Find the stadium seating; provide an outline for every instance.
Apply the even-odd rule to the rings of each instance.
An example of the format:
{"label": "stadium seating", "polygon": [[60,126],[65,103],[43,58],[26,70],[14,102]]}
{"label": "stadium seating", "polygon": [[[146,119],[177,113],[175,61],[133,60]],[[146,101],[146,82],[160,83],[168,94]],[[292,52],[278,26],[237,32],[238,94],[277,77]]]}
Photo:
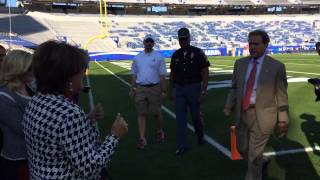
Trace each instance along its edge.
{"label": "stadium seating", "polygon": [[301,2],[301,4],[320,4],[320,1],[318,0],[300,0]]}
{"label": "stadium seating", "polygon": [[250,0],[223,0],[227,3],[225,4],[234,5],[253,5],[254,3]]}
{"label": "stadium seating", "polygon": [[314,26],[313,28],[313,21],[295,20],[281,20],[255,21],[256,20],[248,21],[241,20],[223,21],[222,20],[216,21],[211,19],[203,20],[203,19],[196,22],[179,21],[170,19],[168,17],[167,21],[161,22],[130,22],[122,23],[122,25],[117,25],[115,21],[112,22],[110,27],[112,36],[116,36],[120,37],[120,41],[125,39],[127,48],[132,49],[138,49],[143,47],[141,40],[144,35],[149,33],[154,34],[157,38],[157,44],[160,45],[159,49],[171,49],[178,48],[177,36],[176,33],[179,28],[184,27],[188,27],[192,33],[192,44],[196,45],[203,48],[209,48],[225,46],[242,46],[246,45],[248,32],[249,32],[255,29],[265,29],[270,34],[273,45],[300,45],[306,41],[310,41],[312,38],[319,39],[320,34]]}
{"label": "stadium seating", "polygon": [[[119,3],[117,2],[126,3],[142,3],[163,4],[177,4],[206,5],[256,5],[254,4],[259,5],[259,4],[264,5],[271,5],[292,4],[320,4],[320,0],[108,0],[109,3]],[[98,0],[92,0],[95,1],[100,1]],[[82,1],[86,1],[88,0],[84,0]]]}
{"label": "stadium seating", "polygon": [[274,5],[287,4],[291,4],[291,2],[287,0],[263,0],[264,3],[268,5]]}
{"label": "stadium seating", "polygon": [[[267,31],[271,37],[271,45],[301,45],[311,43],[320,40],[320,22],[317,16],[304,15],[278,16],[266,15],[264,16],[242,16],[242,19],[237,16],[183,16],[185,17],[177,16],[153,16],[149,17],[143,16],[110,16],[108,25],[109,29],[109,36],[104,39],[97,39],[93,41],[89,47],[89,51],[101,52],[118,51],[132,51],[141,50],[143,47],[142,39],[147,34],[153,34],[156,38],[156,49],[175,49],[180,47],[177,38],[177,30],[182,27],[186,27],[190,29],[192,35],[191,39],[191,43],[202,48],[237,47],[243,47],[247,45],[247,36],[249,32],[255,29],[263,29]],[[46,40],[54,38],[63,37],[70,43],[84,47],[89,38],[99,34],[101,30],[100,22],[98,17],[94,15],[64,15],[32,12],[30,12],[26,15],[14,17],[12,22],[24,22],[18,26],[13,24],[13,31],[19,34],[22,38],[38,44]],[[0,17],[0,27],[4,32],[8,26],[2,25],[7,21],[6,17]]]}

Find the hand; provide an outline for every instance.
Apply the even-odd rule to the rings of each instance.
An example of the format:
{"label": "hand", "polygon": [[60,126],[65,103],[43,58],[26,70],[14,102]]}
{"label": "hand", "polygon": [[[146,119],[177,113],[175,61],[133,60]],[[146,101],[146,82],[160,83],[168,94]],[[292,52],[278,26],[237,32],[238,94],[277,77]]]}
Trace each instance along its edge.
{"label": "hand", "polygon": [[131,88],[130,93],[129,91],[129,96],[132,98],[134,98],[136,94],[136,88]]}
{"label": "hand", "polygon": [[206,95],[205,93],[201,93],[200,97],[199,98],[199,102],[202,103],[205,101]]}
{"label": "hand", "polygon": [[288,122],[282,121],[280,121],[279,123],[278,121],[277,130],[276,132],[278,137],[281,138],[285,136],[287,134],[288,130]]}
{"label": "hand", "polygon": [[90,121],[94,123],[95,122],[99,119],[103,119],[104,117],[104,111],[100,103],[98,103],[90,112],[87,116],[87,117]]}
{"label": "hand", "polygon": [[161,94],[161,96],[163,99],[167,96],[166,92],[163,91]]}
{"label": "hand", "polygon": [[224,111],[225,116],[229,116],[231,113],[231,109],[229,108],[224,108],[223,113]]}
{"label": "hand", "polygon": [[128,125],[124,119],[120,114],[119,112],[113,124],[111,129],[111,133],[119,138],[123,137],[128,131]]}

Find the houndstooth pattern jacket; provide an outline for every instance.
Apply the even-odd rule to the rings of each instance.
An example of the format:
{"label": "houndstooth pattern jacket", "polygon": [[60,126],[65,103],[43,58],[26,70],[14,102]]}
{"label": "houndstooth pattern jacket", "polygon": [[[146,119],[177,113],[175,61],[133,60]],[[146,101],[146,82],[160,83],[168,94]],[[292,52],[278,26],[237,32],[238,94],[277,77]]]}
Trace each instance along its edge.
{"label": "houndstooth pattern jacket", "polygon": [[48,180],[69,179],[83,179],[88,180],[95,179],[99,179],[99,175],[102,169],[106,167],[110,160],[118,143],[118,139],[114,135],[107,136],[103,142],[99,142],[99,135],[96,129],[87,118],[83,110],[78,106],[69,101],[64,96],[60,95],[37,94],[30,101],[26,110],[23,121],[23,126],[27,145],[29,166],[31,179],[36,180],[44,179]]}

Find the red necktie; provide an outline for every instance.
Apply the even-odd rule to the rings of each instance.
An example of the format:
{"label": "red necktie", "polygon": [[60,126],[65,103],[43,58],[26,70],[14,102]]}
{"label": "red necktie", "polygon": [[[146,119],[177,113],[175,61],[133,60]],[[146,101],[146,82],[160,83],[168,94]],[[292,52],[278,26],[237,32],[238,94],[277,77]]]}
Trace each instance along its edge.
{"label": "red necktie", "polygon": [[250,100],[254,85],[255,81],[256,73],[257,66],[256,68],[257,62],[257,60],[253,60],[253,67],[251,71],[248,79],[246,85],[246,89],[242,102],[242,110],[245,111],[249,108],[250,104]]}

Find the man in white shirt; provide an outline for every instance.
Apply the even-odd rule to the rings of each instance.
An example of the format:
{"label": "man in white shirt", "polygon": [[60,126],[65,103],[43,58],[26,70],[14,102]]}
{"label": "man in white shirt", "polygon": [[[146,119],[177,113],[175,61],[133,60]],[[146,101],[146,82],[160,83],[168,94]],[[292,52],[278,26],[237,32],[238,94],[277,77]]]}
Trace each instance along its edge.
{"label": "man in white shirt", "polygon": [[165,77],[167,72],[164,57],[158,52],[153,49],[155,43],[153,35],[147,35],[144,39],[143,43],[144,45],[144,50],[134,57],[131,69],[132,75],[132,87],[130,93],[130,97],[134,98],[138,115],[138,119],[139,139],[137,145],[137,149],[144,149],[146,144],[145,131],[145,124],[146,114],[149,112],[153,114],[156,120],[157,132],[157,137],[156,141],[160,143],[164,141],[165,135],[163,129],[163,119],[161,111],[162,98],[166,96],[166,92]]}

